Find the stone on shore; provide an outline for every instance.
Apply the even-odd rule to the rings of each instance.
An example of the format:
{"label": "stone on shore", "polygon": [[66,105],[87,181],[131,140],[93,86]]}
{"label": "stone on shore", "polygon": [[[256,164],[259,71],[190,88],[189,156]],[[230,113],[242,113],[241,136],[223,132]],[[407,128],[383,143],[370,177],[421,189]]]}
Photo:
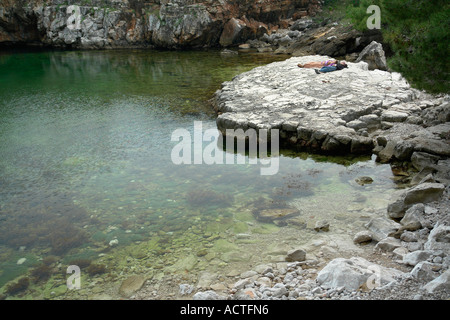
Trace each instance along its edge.
{"label": "stone on shore", "polygon": [[422,250],[418,250],[407,254],[403,257],[403,263],[404,263],[411,266],[416,266],[419,262],[424,261],[425,261],[431,256],[431,252],[430,251]]}
{"label": "stone on shore", "polygon": [[306,260],[306,252],[302,249],[295,249],[288,252],[286,258],[284,259],[288,262],[292,262],[297,261],[301,262]]}
{"label": "stone on shore", "polygon": [[372,241],[372,236],[370,232],[366,230],[363,230],[354,235],[353,242],[357,244],[360,244]]}
{"label": "stone on shore", "polygon": [[387,64],[386,60],[385,53],[381,44],[373,40],[367,47],[365,47],[358,57],[356,62],[364,61],[369,64],[369,70],[373,70],[378,69],[383,70],[387,70]]}
{"label": "stone on shore", "polygon": [[395,201],[391,202],[388,206],[388,213],[391,218],[402,218],[407,210],[415,204],[422,203],[426,203],[439,200],[443,193],[445,189],[445,185],[440,183],[423,183],[411,188],[405,190]]}
{"label": "stone on shore", "polygon": [[392,237],[401,227],[400,224],[392,220],[386,218],[378,217],[370,220],[365,226],[370,232],[373,239],[378,242],[383,240],[388,237]]}
{"label": "stone on shore", "polygon": [[401,247],[401,242],[400,240],[393,237],[388,237],[382,240],[377,243],[374,249],[377,250],[379,250],[387,252],[392,252],[396,249],[400,247]]}
{"label": "stone on shore", "polygon": [[199,292],[195,293],[193,297],[193,300],[225,300],[225,297],[221,296],[215,292],[211,290],[207,290],[209,291]]}
{"label": "stone on shore", "polygon": [[428,283],[424,286],[424,289],[429,293],[433,293],[439,290],[441,290],[450,291],[450,269],[448,269],[438,277]]}
{"label": "stone on shore", "polygon": [[425,250],[441,250],[445,252],[450,252],[450,226],[438,221],[430,233],[428,237],[428,241],[424,245]]}
{"label": "stone on shore", "polygon": [[328,263],[317,275],[317,280],[321,287],[328,289],[343,287],[349,291],[355,291],[368,282],[370,277],[376,273],[377,280],[379,285],[384,285],[395,280],[395,277],[402,275],[403,273],[397,269],[386,268],[368,261],[360,257],[353,257],[349,259],[341,258],[337,258]]}
{"label": "stone on shore", "polygon": [[[419,203],[414,205],[406,211],[406,212],[404,216],[400,221],[401,226],[402,225],[404,230],[414,231],[419,229],[423,227],[426,223],[424,219],[423,218],[425,207],[422,203]],[[424,225],[421,225],[423,221]]]}
{"label": "stone on shore", "polygon": [[438,277],[439,276],[438,272],[441,266],[439,264],[435,264],[427,261],[419,261],[421,262],[417,263],[411,272],[411,275],[415,278],[419,279],[422,281],[431,281]]}

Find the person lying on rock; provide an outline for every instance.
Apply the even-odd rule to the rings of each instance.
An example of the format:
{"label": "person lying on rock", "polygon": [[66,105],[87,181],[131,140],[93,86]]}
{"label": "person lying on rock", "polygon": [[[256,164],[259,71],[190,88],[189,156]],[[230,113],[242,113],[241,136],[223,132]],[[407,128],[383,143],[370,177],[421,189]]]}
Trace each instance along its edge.
{"label": "person lying on rock", "polygon": [[[298,64],[298,67],[303,68],[314,68],[314,69],[317,74],[335,71],[337,70],[341,70],[348,67],[347,63],[345,61],[331,60],[325,60],[327,61],[319,62],[310,62],[303,64]],[[320,68],[320,70],[318,69],[316,68]]]}

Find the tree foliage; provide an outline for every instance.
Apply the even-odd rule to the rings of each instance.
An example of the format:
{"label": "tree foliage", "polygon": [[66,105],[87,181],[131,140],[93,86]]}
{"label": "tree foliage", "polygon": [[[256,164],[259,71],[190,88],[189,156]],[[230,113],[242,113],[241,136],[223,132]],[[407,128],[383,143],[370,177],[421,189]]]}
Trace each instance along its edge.
{"label": "tree foliage", "polygon": [[366,22],[369,16],[366,11],[370,5],[378,5],[381,10],[381,31],[385,41],[393,49],[394,55],[388,59],[388,63],[391,69],[400,73],[415,87],[434,93],[449,93],[449,77],[448,73],[449,51],[450,5],[449,0],[354,0],[352,4],[347,6],[347,17],[351,19],[355,27],[360,30],[368,29]]}

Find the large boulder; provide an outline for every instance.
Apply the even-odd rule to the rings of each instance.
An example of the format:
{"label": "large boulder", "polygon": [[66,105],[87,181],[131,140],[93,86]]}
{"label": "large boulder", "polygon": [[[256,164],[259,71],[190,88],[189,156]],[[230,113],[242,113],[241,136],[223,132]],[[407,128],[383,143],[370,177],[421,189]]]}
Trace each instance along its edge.
{"label": "large boulder", "polygon": [[242,31],[246,26],[243,22],[243,21],[235,18],[231,18],[224,26],[224,28],[219,41],[222,46],[228,46],[237,43],[242,32]]}
{"label": "large boulder", "polygon": [[369,70],[376,70],[374,69],[386,70],[388,69],[386,60],[385,53],[381,44],[373,40],[360,54],[356,61],[357,62],[364,61],[369,64]]}
{"label": "large boulder", "polygon": [[349,259],[341,258],[337,258],[328,263],[317,275],[317,282],[324,288],[329,289],[343,287],[350,291],[355,291],[365,284],[367,287],[374,286],[381,286],[394,281],[396,277],[400,276],[404,273],[396,269],[386,268],[368,261],[360,257],[353,257]]}
{"label": "large boulder", "polygon": [[400,224],[392,220],[380,217],[372,218],[365,226],[371,234],[372,239],[378,242],[383,240],[389,237],[393,237],[401,227]]}
{"label": "large boulder", "polygon": [[252,40],[256,38],[260,37],[268,32],[268,28],[267,25],[261,22],[250,19],[250,20],[244,17],[242,19],[238,19],[233,17],[225,24],[222,32],[220,36],[219,43],[222,47],[225,47],[242,43],[249,39]]}
{"label": "large boulder", "polygon": [[401,194],[399,198],[392,202],[388,206],[388,213],[391,218],[402,218],[407,210],[415,204],[422,203],[426,203],[434,201],[439,200],[445,190],[445,185],[440,183],[423,183],[411,188],[406,190]]}
{"label": "large boulder", "polygon": [[426,284],[423,288],[429,293],[434,293],[438,291],[450,291],[450,269],[448,269],[438,277]]}
{"label": "large boulder", "polygon": [[430,233],[427,241],[424,245],[425,250],[442,250],[445,252],[450,252],[450,226],[445,224],[439,221],[434,227]]}

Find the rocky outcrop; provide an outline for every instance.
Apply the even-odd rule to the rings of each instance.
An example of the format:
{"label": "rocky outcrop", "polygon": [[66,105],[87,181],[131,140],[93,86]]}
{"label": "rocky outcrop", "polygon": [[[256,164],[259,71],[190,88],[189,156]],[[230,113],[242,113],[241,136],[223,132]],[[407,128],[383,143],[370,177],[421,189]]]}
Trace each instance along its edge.
{"label": "rocky outcrop", "polygon": [[257,37],[271,29],[285,24],[284,20],[316,13],[320,7],[320,0],[280,0],[274,1],[264,0],[260,1],[250,0],[241,1],[183,0],[152,0],[148,1],[130,0],[125,1],[103,0],[92,0],[81,2],[73,0],[52,0],[48,1],[38,0],[29,1],[21,0],[1,0],[0,11],[0,44],[41,44],[56,47],[89,49],[96,48],[113,48],[154,46],[168,48],[216,46],[221,42],[224,46]]}
{"label": "rocky outcrop", "polygon": [[256,129],[279,130],[281,143],[293,148],[331,154],[342,153],[346,154],[355,153],[376,154],[379,162],[386,163],[394,161],[411,161],[417,169],[423,171],[422,178],[427,174],[439,171],[440,179],[450,179],[449,171],[437,169],[446,167],[446,160],[450,155],[449,96],[434,97],[412,88],[399,74],[380,70],[369,70],[367,62],[349,63],[349,68],[339,71],[316,75],[313,69],[300,68],[296,65],[312,61],[323,61],[331,58],[327,56],[305,56],[291,58],[287,60],[260,67],[235,77],[232,81],[225,82],[215,95],[213,103],[218,113],[217,125],[225,136],[227,129]]}
{"label": "rocky outcrop", "polygon": [[376,70],[374,69],[386,70],[388,69],[386,60],[385,53],[381,44],[373,40],[360,54],[355,62],[366,61],[369,65],[369,70]]}
{"label": "rocky outcrop", "polygon": [[[247,40],[245,44],[240,45],[240,49],[251,50],[255,50],[259,52],[272,52],[276,54],[288,54],[295,56],[320,55],[355,61],[364,50],[373,42],[381,43],[383,40],[381,33],[377,30],[371,30],[363,32],[357,30],[348,25],[337,23],[318,23],[310,17],[306,16],[299,19],[286,21],[286,26],[275,29],[271,29],[255,39]],[[377,54],[390,49],[385,43],[381,51],[377,50]],[[371,54],[374,51],[367,49]],[[370,63],[369,68],[373,67]]]}
{"label": "rocky outcrop", "polygon": [[311,69],[298,68],[297,64],[312,61],[322,61],[330,58],[325,56],[305,56],[263,66],[240,75],[222,85],[222,89],[216,92],[214,103],[219,115],[217,119],[218,128],[226,135],[226,129],[279,129],[282,143],[296,148],[328,153],[371,153],[376,141],[369,133],[375,132],[383,127],[386,122],[390,124],[398,118],[387,116],[402,107],[408,116],[418,108],[416,102],[419,92],[411,88],[401,75],[378,70],[369,72],[367,62],[349,63],[349,68],[341,71],[318,75]]}

